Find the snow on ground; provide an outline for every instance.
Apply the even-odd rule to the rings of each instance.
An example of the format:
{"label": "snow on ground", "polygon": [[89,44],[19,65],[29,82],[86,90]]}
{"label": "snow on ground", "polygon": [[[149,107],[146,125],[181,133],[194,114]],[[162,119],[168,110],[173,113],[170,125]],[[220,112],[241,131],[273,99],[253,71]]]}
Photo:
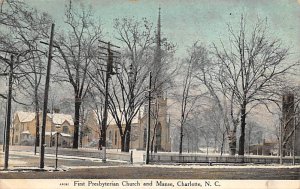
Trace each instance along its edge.
{"label": "snow on ground", "polygon": [[[121,165],[105,166],[106,167],[126,166],[137,167],[151,167],[174,168],[184,168],[201,169],[205,169],[207,168],[212,169],[217,168],[215,169],[238,168],[243,169],[247,168],[253,169],[262,168],[273,169],[300,168],[300,164],[296,165],[286,164],[282,165],[276,164],[237,164],[239,163],[233,164],[229,164],[213,163],[211,166],[207,163],[187,163],[179,164],[181,163],[159,164],[151,164],[145,165],[143,161],[143,157],[144,151],[139,151],[133,150],[133,157],[134,165],[130,164],[123,161],[115,160],[111,160],[107,159],[108,162],[118,162],[125,163]],[[80,157],[74,156],[68,156],[58,155],[59,159],[66,159],[70,160],[74,159],[91,160],[89,161],[99,162],[99,166],[84,166],[76,165],[68,166],[60,165],[60,169],[72,169],[91,168],[95,168],[104,167],[101,159],[97,158]],[[9,160],[10,167],[17,164],[19,168],[28,164],[24,160],[13,158]],[[12,151],[11,154],[22,155],[28,156],[29,158],[39,156],[33,154],[33,152],[16,151]],[[55,159],[55,155],[45,154],[47,158]],[[2,160],[0,163],[3,164],[3,159],[5,158],[0,158]],[[114,150],[109,150],[108,152],[112,153]],[[0,156],[4,156],[3,152]]]}

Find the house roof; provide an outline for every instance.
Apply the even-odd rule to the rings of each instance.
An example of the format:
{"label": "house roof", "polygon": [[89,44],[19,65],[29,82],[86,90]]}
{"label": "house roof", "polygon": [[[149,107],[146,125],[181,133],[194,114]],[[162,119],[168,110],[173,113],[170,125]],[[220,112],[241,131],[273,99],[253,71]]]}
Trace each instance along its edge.
{"label": "house roof", "polygon": [[45,132],[45,136],[51,136],[52,134],[52,136],[56,134],[56,132]]}
{"label": "house roof", "polygon": [[[64,137],[72,137],[72,135],[65,133],[60,133],[58,134]],[[51,134],[51,132],[45,132],[46,137],[47,136],[50,136]],[[54,132],[52,132],[52,136],[54,136],[58,133],[56,131]]]}
{"label": "house roof", "polygon": [[14,117],[18,116],[20,121],[20,122],[24,123],[22,122],[29,122],[33,120],[34,118],[35,120],[35,113],[33,112],[29,112],[17,111],[16,113],[15,111]]}
{"label": "house roof", "polygon": [[[48,113],[47,116],[52,119],[52,122],[56,125],[62,125],[66,120],[70,125],[74,125],[73,119],[71,115],[65,114],[60,114],[56,113],[52,114]],[[16,113],[15,111],[14,117],[18,116],[20,121],[20,122],[25,123],[25,122],[29,122],[35,119],[35,113],[33,112],[29,112],[17,111]]]}
{"label": "house roof", "polygon": [[57,125],[62,125],[65,121],[69,122],[70,125],[74,125],[73,119],[71,115],[65,114],[60,114],[56,113],[52,114],[48,113],[50,114],[46,114],[51,118],[52,118],[52,122]]}

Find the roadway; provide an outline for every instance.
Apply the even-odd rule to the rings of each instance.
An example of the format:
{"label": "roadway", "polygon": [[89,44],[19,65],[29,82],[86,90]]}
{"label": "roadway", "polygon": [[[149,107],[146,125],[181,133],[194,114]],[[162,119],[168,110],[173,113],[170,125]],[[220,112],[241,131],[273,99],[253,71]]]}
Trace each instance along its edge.
{"label": "roadway", "polygon": [[273,179],[280,180],[300,180],[300,165],[295,166],[263,165],[238,165],[233,166],[225,165],[213,165],[213,166],[194,164],[196,165],[182,165],[178,164],[162,165],[148,165],[136,164],[132,165],[128,163],[113,161],[108,161],[104,163],[99,159],[92,158],[72,157],[59,157],[58,163],[60,171],[53,171],[55,163],[55,156],[51,155],[45,155],[45,171],[41,171],[38,169],[39,161],[39,156],[28,152],[10,152],[9,171],[3,171],[3,153],[0,153],[0,158],[2,161],[0,167],[0,178],[3,179],[77,179],[86,179],[242,179],[265,180]]}

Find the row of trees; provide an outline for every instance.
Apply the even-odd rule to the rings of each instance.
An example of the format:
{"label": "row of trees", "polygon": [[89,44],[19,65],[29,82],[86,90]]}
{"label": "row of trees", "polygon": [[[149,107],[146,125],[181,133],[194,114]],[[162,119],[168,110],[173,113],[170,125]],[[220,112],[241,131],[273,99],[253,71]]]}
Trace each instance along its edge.
{"label": "row of trees", "polygon": [[[208,126],[211,130],[216,125],[220,133],[205,129],[209,134],[213,134],[209,138],[216,137],[216,139],[221,141],[221,149],[224,145],[224,139],[227,137],[231,154],[235,154],[238,141],[238,155],[244,155],[245,151],[246,123],[247,118],[253,109],[260,108],[263,106],[269,107],[271,102],[280,103],[282,96],[286,90],[295,91],[296,87],[287,79],[295,73],[295,69],[299,69],[299,62],[288,62],[289,49],[278,39],[271,36],[268,33],[267,23],[263,20],[259,20],[253,25],[247,24],[245,19],[242,15],[239,27],[236,31],[232,26],[228,25],[228,41],[220,40],[220,44],[212,44],[212,48],[207,48],[200,44],[196,43],[189,49],[189,56],[184,60],[185,68],[184,66],[183,90],[180,103],[181,105],[180,134],[180,141],[179,152],[182,153],[183,126],[190,127],[189,122],[197,122],[192,125],[200,127],[206,124],[199,121],[195,121],[200,114],[198,109],[199,103],[195,103],[198,98],[203,99],[199,102],[206,102],[200,105],[202,110],[208,106],[214,108],[206,111],[209,117],[203,116],[204,121],[209,122]],[[240,130],[240,136],[237,140],[237,130]],[[202,134],[206,134],[203,130]]]}
{"label": "row of trees", "polygon": [[[92,9],[69,1],[65,6],[65,13],[63,26],[55,31],[53,43],[54,49],[52,59],[54,63],[51,78],[53,82],[58,83],[63,87],[67,85],[73,87],[74,111],[74,131],[73,148],[77,148],[80,134],[80,122],[83,110],[87,107],[97,108],[99,115],[99,123],[102,122],[103,106],[105,87],[105,75],[109,73],[106,66],[108,53],[99,46],[99,40],[104,40],[103,27],[94,16]],[[119,129],[122,143],[122,151],[129,151],[129,146],[132,120],[146,99],[145,94],[148,84],[148,74],[151,70],[155,73],[164,71],[174,51],[174,46],[165,39],[161,40],[158,47],[157,43],[156,28],[145,18],[138,20],[130,18],[114,19],[114,25],[116,40],[122,47],[120,54],[112,50],[113,69],[116,75],[111,75],[109,85],[109,109]],[[9,0],[1,3],[1,25],[5,27],[1,32],[1,64],[8,65],[0,72],[4,76],[7,72],[8,66],[11,62],[8,57],[12,54],[17,54],[14,70],[14,90],[23,93],[21,103],[28,105],[34,104],[37,118],[36,126],[37,140],[37,146],[39,139],[39,114],[43,93],[42,86],[44,82],[47,42],[49,38],[49,27],[53,21],[49,15],[39,12],[20,1]],[[164,65],[155,66],[156,58],[159,50]],[[161,79],[156,79],[162,74],[157,74],[152,78],[156,86],[161,86]],[[166,73],[163,78],[164,83],[169,80]],[[1,94],[1,98],[6,98],[6,94]],[[125,121],[125,128],[121,127]]]}
{"label": "row of trees", "polygon": [[[266,22],[259,20],[253,25],[246,25],[245,17],[241,17],[240,24],[238,30],[228,25],[229,41],[221,40],[219,44],[213,44],[210,49],[196,41],[188,50],[187,57],[179,61],[174,59],[175,46],[160,36],[160,14],[157,28],[145,18],[138,20],[131,18],[120,18],[114,20],[114,40],[122,48],[117,51],[112,51],[113,64],[111,71],[106,68],[108,52],[99,47],[99,40],[107,39],[104,35],[104,28],[95,17],[92,9],[74,3],[70,0],[65,6],[64,21],[61,28],[55,30],[54,43],[52,81],[58,83],[64,88],[71,86],[74,105],[74,133],[73,148],[77,148],[80,134],[80,122],[87,107],[96,110],[100,124],[102,120],[105,89],[105,77],[108,71],[115,74],[110,76],[109,89],[109,110],[119,129],[122,151],[129,151],[132,120],[146,100],[145,95],[148,85],[148,74],[151,70],[153,74],[153,92],[160,96],[163,90],[173,91],[171,97],[180,107],[180,116],[173,119],[178,121],[179,141],[179,152],[182,153],[184,138],[196,134],[196,138],[213,139],[220,142],[223,153],[226,140],[232,154],[235,154],[236,146],[239,141],[238,155],[244,155],[245,145],[247,115],[254,109],[262,104],[267,106],[270,101],[276,102],[280,101],[280,95],[284,88],[289,71],[296,68],[299,62],[286,62],[289,52],[279,39],[269,36]],[[34,105],[37,118],[36,129],[37,136],[36,145],[39,140],[39,125],[38,117],[42,102],[47,45],[52,18],[46,14],[29,7],[23,1],[7,0],[1,2],[0,22],[1,26],[0,41],[0,75],[2,80],[8,73],[9,66],[13,63],[14,94],[14,101],[26,105]],[[14,62],[9,59],[11,54],[15,55]],[[0,93],[1,98],[7,98],[5,93]],[[240,129],[240,136],[237,140],[237,129]],[[17,93],[21,94],[22,100],[18,99]],[[175,62],[180,62],[180,68],[177,67]]]}

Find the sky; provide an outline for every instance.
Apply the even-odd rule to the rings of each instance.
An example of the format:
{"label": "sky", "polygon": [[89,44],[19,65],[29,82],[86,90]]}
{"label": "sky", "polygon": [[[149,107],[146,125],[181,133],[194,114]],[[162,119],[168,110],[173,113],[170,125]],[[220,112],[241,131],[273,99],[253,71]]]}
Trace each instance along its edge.
{"label": "sky", "polygon": [[[105,32],[110,34],[103,40],[110,41],[115,44],[118,42],[113,37],[113,19],[125,17],[134,17],[138,19],[145,17],[156,24],[158,16],[158,8],[161,7],[162,35],[177,45],[176,57],[180,57],[185,56],[186,49],[191,46],[196,40],[208,46],[213,43],[219,43],[220,39],[226,40],[228,36],[227,27],[227,23],[237,27],[242,13],[245,15],[247,23],[251,26],[258,18],[262,19],[266,19],[269,27],[270,35],[281,39],[285,45],[290,47],[291,61],[300,60],[300,0],[184,0],[186,1],[178,0],[72,0],[78,2],[92,6],[95,16],[101,20]],[[61,25],[63,20],[65,5],[69,0],[23,0],[28,4],[36,8],[41,11],[45,11],[51,15],[57,25]],[[266,123],[270,121],[264,116]]]}
{"label": "sky", "polygon": [[[239,21],[242,14],[246,15],[247,23],[251,26],[258,18],[262,19],[266,19],[269,27],[270,35],[281,39],[285,44],[291,48],[293,60],[300,59],[300,0],[213,0],[188,0],[184,1],[176,0],[152,0],[150,1],[144,0],[72,0],[87,5],[92,5],[96,17],[99,17],[104,27],[104,31],[111,34],[113,33],[112,27],[114,18],[130,17],[141,18],[145,17],[156,24],[158,15],[158,7],[161,7],[162,27],[162,31],[164,36],[177,45],[177,56],[181,56],[185,54],[186,48],[190,46],[197,40],[209,46],[213,42],[217,43],[222,39],[226,39],[227,35],[227,23],[236,26]],[[25,0],[28,4],[35,7],[40,10],[48,12],[58,24],[62,22],[63,18],[64,6],[67,0]],[[107,35],[107,41],[115,42],[112,35]]]}

